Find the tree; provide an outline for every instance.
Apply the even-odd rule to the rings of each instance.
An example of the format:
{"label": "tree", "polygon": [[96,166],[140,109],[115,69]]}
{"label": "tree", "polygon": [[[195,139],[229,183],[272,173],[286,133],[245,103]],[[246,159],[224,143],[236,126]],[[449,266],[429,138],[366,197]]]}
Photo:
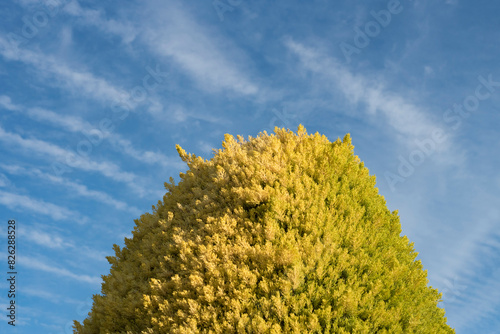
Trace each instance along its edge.
{"label": "tree", "polygon": [[103,276],[102,295],[95,295],[92,310],[82,324],[75,321],[75,333],[371,333],[455,333],[446,323],[445,311],[437,306],[441,297],[438,291],[428,286],[427,274],[407,237],[403,236],[397,211],[390,212],[375,185],[375,179],[354,154],[349,135],[332,143],[324,136],[308,134],[300,125],[297,132],[275,128],[275,134],[260,133],[258,137],[246,139],[225,135],[223,146],[209,161],[188,153],[176,146],[181,158],[188,164],[189,171],[180,174],[181,180],[176,186],[172,178],[165,185],[167,192],[153,209],[136,220],[132,239],[126,238],[123,249],[114,244],[116,256],[108,257],[111,267],[109,275]]}

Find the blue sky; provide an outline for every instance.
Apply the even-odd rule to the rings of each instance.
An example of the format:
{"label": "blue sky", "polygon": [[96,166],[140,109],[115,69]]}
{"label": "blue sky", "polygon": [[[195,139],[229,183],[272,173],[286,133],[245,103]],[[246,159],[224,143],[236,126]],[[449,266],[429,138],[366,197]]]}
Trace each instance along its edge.
{"label": "blue sky", "polygon": [[[225,133],[247,137],[278,126],[295,130],[301,122],[309,133],[320,132],[332,141],[350,132],[356,153],[377,178],[377,186],[392,210],[399,210],[404,234],[414,243],[432,286],[442,291],[449,324],[459,333],[497,333],[500,326],[500,235],[497,228],[500,221],[500,134],[500,69],[498,61],[500,54],[500,3],[485,0],[397,1],[279,1],[211,0],[195,2],[179,1],[134,1],[20,0],[3,2],[0,17],[0,233],[6,237],[7,220],[16,218],[18,229],[17,327],[6,326],[7,280],[0,280],[2,318],[0,331],[10,333],[71,333],[72,319],[83,320],[90,309],[92,295],[100,292],[100,276],[110,272],[105,256],[113,254],[112,244],[122,245],[141,213],[149,212],[165,192],[163,183],[188,168],[177,155],[174,144],[179,144],[187,151],[210,159],[212,148],[220,148]],[[6,276],[6,261],[2,260],[2,277]],[[7,259],[6,246],[2,246],[2,259]]]}

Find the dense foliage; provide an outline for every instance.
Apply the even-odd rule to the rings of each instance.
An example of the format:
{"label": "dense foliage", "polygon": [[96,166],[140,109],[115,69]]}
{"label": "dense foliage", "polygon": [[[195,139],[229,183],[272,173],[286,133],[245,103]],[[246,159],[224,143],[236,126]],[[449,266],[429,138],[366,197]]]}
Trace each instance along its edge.
{"label": "dense foliage", "polygon": [[246,140],[226,135],[223,147],[209,161],[187,153],[178,146],[177,151],[190,168],[176,186],[172,178],[165,185],[168,191],[151,213],[144,214],[136,223],[132,239],[126,239],[123,249],[114,244],[116,255],[108,258],[112,266],[109,275],[103,277],[102,295],[94,295],[94,306],[82,325],[75,321],[75,333],[376,333],[455,333],[446,323],[443,310],[437,306],[441,294],[428,286],[427,275],[406,236],[400,236],[401,228],[397,212],[390,212],[375,185],[375,179],[354,154],[349,135],[332,143],[324,136],[308,134],[300,125],[297,133],[275,128],[275,134],[262,133],[257,137]]}

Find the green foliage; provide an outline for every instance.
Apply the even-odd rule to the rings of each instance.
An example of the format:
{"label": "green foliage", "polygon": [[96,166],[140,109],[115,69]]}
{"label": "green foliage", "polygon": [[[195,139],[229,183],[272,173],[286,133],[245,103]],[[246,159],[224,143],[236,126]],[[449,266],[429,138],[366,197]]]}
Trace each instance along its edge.
{"label": "green foliage", "polygon": [[260,133],[258,137],[246,140],[226,135],[222,147],[210,161],[188,154],[177,145],[180,156],[190,167],[177,186],[171,177],[164,198],[149,212],[136,221],[132,239],[125,239],[124,249],[114,245],[116,255],[108,258],[112,266],[109,275],[103,276],[102,295],[95,295],[92,309],[82,325],[75,321],[75,333],[375,333],[455,333],[446,323],[445,311],[437,306],[441,294],[428,286],[427,274],[406,236],[400,237],[401,227],[397,212],[390,212],[375,185],[375,179],[354,154],[349,135],[332,143],[324,136],[308,134],[300,125],[297,133],[275,128],[275,134]]}

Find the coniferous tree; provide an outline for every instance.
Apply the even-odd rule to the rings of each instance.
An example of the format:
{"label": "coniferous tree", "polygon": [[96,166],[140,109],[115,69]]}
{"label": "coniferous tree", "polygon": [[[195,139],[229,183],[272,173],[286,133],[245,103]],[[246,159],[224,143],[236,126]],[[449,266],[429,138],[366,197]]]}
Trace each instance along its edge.
{"label": "coniferous tree", "polygon": [[125,247],[114,246],[116,256],[108,257],[111,267],[109,275],[103,276],[102,295],[95,295],[92,310],[82,324],[75,321],[75,333],[367,333],[455,333],[446,323],[445,311],[437,306],[440,299],[438,291],[428,286],[427,274],[406,236],[400,236],[401,228],[397,212],[390,212],[375,185],[375,179],[354,154],[349,135],[332,143],[324,136],[308,134],[301,125],[296,133],[276,128],[274,134],[261,133],[258,137],[246,139],[226,135],[222,147],[210,161],[188,154],[177,145],[178,152],[189,168],[176,186],[172,178],[165,185],[167,192],[151,213],[144,214],[136,222],[132,239],[125,238]]}

